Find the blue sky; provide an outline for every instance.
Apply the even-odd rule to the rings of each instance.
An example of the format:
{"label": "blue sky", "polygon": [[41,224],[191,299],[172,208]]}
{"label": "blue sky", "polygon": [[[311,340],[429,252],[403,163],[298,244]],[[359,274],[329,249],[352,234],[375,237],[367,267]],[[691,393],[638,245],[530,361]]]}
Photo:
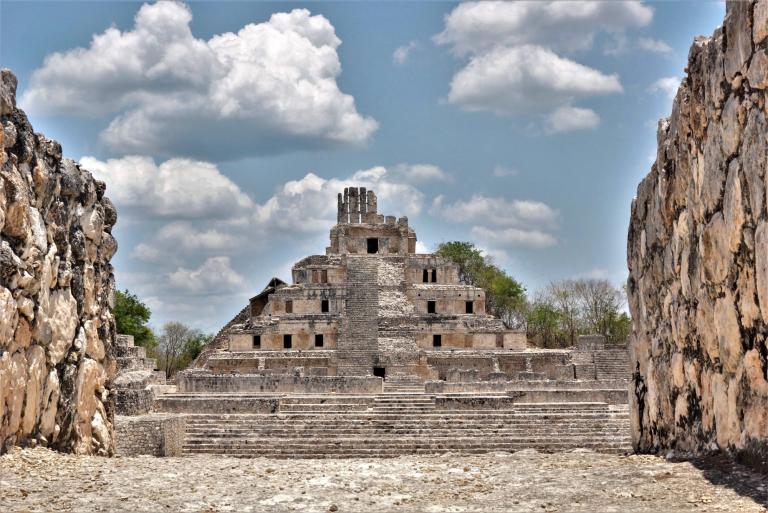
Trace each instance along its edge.
{"label": "blue sky", "polygon": [[18,74],[20,102],[37,130],[61,142],[65,153],[105,180],[121,215],[115,232],[121,247],[114,259],[118,287],[134,290],[152,305],[155,325],[178,319],[208,331],[217,329],[275,274],[287,279],[292,263],[307,254],[323,253],[335,210],[335,192],[345,185],[368,185],[379,193],[380,213],[409,216],[425,251],[446,240],[473,240],[533,293],[552,280],[581,276],[605,277],[618,284],[626,278],[625,241],[631,198],[654,158],[656,120],[667,114],[694,35],[709,35],[721,22],[725,8],[722,2],[505,3],[391,2],[282,3],[222,2],[154,5],[131,2],[16,2],[4,0],[1,5],[0,63]]}

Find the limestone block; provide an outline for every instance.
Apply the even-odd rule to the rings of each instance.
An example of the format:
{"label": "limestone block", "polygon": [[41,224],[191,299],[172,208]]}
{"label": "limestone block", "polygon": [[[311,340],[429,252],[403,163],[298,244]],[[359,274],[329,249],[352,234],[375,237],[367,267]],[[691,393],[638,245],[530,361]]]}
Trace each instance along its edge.
{"label": "limestone block", "polygon": [[768,87],[768,55],[764,49],[757,51],[753,57],[747,73],[747,79],[753,89],[764,89]]}
{"label": "limestone block", "polygon": [[753,15],[754,17],[752,25],[753,31],[753,41],[755,45],[761,43],[768,35],[768,0],[759,0],[754,4]]}

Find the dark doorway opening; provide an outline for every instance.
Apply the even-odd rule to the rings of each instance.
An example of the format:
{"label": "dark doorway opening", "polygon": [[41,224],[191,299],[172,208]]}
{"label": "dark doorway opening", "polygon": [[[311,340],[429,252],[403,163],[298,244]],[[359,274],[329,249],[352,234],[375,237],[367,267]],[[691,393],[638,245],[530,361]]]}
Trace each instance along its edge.
{"label": "dark doorway opening", "polygon": [[378,238],[368,238],[367,241],[367,253],[370,254],[374,254],[378,253],[379,245],[379,243]]}
{"label": "dark doorway opening", "polygon": [[292,348],[292,335],[288,334],[284,334],[283,339],[283,345],[285,349],[289,349]]}
{"label": "dark doorway opening", "polygon": [[426,269],[424,269],[423,272],[423,282],[426,283],[429,281],[429,271]]}
{"label": "dark doorway opening", "polygon": [[329,311],[329,300],[321,300],[321,312],[324,313],[328,313]]}
{"label": "dark doorway opening", "polygon": [[428,314],[432,314],[436,313],[436,301],[432,300],[428,300],[427,303],[427,312]]}
{"label": "dark doorway opening", "polygon": [[324,338],[323,334],[315,334],[315,347],[323,347],[324,343]]}
{"label": "dark doorway opening", "polygon": [[438,282],[437,281],[437,274],[436,269],[432,269],[431,272],[431,281],[434,283]]}
{"label": "dark doorway opening", "polygon": [[442,338],[440,334],[433,334],[433,347],[441,347],[442,343]]}
{"label": "dark doorway opening", "polygon": [[384,367],[374,367],[373,369],[373,373],[374,377],[378,377],[385,378],[385,376],[386,372]]}
{"label": "dark doorway opening", "polygon": [[255,349],[260,349],[261,347],[261,336],[259,335],[253,335],[252,342],[252,348]]}
{"label": "dark doorway opening", "polygon": [[472,314],[474,309],[474,302],[472,301],[466,301],[466,308],[465,312],[468,314]]}

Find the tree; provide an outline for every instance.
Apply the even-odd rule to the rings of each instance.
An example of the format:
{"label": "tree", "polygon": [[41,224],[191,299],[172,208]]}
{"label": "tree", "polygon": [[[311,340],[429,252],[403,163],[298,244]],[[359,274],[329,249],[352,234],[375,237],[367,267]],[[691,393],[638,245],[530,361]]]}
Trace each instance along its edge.
{"label": "tree", "polygon": [[196,331],[180,322],[169,322],[163,325],[163,332],[159,340],[159,345],[162,355],[163,365],[165,369],[166,376],[170,377],[179,369],[180,363],[179,359],[189,340],[200,334]]}
{"label": "tree", "polygon": [[502,319],[508,327],[518,328],[524,324],[524,307],[526,303],[525,288],[503,270],[495,265],[489,257],[483,255],[473,244],[468,242],[453,241],[439,244],[436,254],[449,260],[458,265],[460,282],[483,288],[486,292],[486,310]]}
{"label": "tree", "polygon": [[617,320],[623,300],[622,290],[615,287],[605,280],[588,279],[590,280],[579,280],[574,283],[574,290],[581,303],[582,317],[587,332],[601,334],[609,338],[611,333],[612,324]]}
{"label": "tree", "polygon": [[214,336],[210,334],[195,333],[190,337],[187,340],[183,348],[181,356],[179,360],[179,368],[186,368],[194,359],[198,357],[207,344],[208,344]]}
{"label": "tree", "polygon": [[[566,280],[551,283],[537,299],[537,304],[529,310],[527,321],[534,324],[529,327],[529,333],[537,337],[543,347],[560,347],[575,344],[577,337],[584,334],[603,334],[609,342],[621,343],[627,340],[631,327],[631,319],[622,309],[625,302],[625,295],[623,289],[615,287],[606,280],[586,279]],[[557,329],[550,329],[554,316],[543,317],[546,311],[545,307],[557,313]]]}
{"label": "tree", "polygon": [[573,280],[562,280],[564,281],[550,283],[546,293],[549,301],[558,311],[561,324],[561,328],[567,336],[569,345],[575,345],[576,339],[580,331],[580,321],[579,300],[576,290],[576,282]]}
{"label": "tree", "polygon": [[148,324],[151,314],[149,307],[126,289],[125,291],[116,290],[114,314],[116,322],[117,332],[123,334],[132,335],[136,345],[146,348],[150,354],[156,349],[157,345],[156,339]]}
{"label": "tree", "polygon": [[526,331],[527,339],[534,342],[537,347],[561,347],[562,341],[560,335],[560,313],[553,305],[542,300],[538,300],[530,305],[526,313]]}
{"label": "tree", "polygon": [[486,262],[481,252],[475,248],[474,244],[468,242],[452,241],[453,242],[441,243],[438,247],[436,254],[449,260],[458,265],[459,269],[459,282],[476,286],[476,280],[478,275],[485,266]]}

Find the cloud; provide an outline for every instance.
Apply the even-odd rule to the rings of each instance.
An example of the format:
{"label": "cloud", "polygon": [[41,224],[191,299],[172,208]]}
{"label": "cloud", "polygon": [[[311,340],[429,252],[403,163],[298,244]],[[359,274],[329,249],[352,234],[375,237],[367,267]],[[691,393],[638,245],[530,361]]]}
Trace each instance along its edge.
{"label": "cloud", "polygon": [[518,169],[508,168],[501,165],[496,165],[493,170],[492,175],[499,178],[513,176],[517,176],[519,173]]}
{"label": "cloud", "polygon": [[663,77],[657,80],[648,86],[647,91],[653,94],[664,94],[670,98],[674,98],[681,82],[681,77],[673,76],[668,77]]}
{"label": "cloud", "polygon": [[504,253],[504,247],[520,247],[538,249],[549,247],[557,243],[556,238],[546,231],[555,227],[560,213],[543,202],[528,200],[509,200],[499,197],[492,197],[476,194],[466,200],[458,200],[450,204],[442,195],[435,198],[429,212],[433,216],[457,223],[472,224],[471,236],[490,252]]}
{"label": "cloud", "polygon": [[469,200],[458,200],[452,203],[446,202],[445,197],[441,195],[434,199],[429,213],[434,216],[456,222],[471,223],[478,223],[502,226],[525,226],[531,223],[537,223],[551,226],[555,224],[559,214],[556,210],[542,202],[530,200],[513,200],[509,201],[500,197],[490,197],[475,193]]}
{"label": "cloud", "polygon": [[451,83],[448,101],[471,111],[487,111],[507,115],[542,112],[550,110],[575,99],[601,94],[623,92],[618,75],[606,75],[599,71],[558,56],[547,48],[530,46],[498,48],[470,60],[467,66],[454,76]]}
{"label": "cloud", "polygon": [[203,264],[195,269],[179,268],[168,275],[168,284],[171,288],[181,292],[193,295],[214,295],[224,293],[230,293],[242,288],[245,284],[242,276],[232,269],[229,257],[213,257],[205,260]]}
{"label": "cloud", "polygon": [[483,53],[499,46],[519,46],[529,44],[536,44],[566,51],[585,50],[592,46],[594,37],[598,31],[619,32],[629,28],[649,25],[654,10],[638,1],[612,2],[567,1],[545,2],[521,2],[489,1],[462,3],[445,17],[445,30],[433,38],[437,44],[452,46],[452,52],[458,56]]}
{"label": "cloud", "polygon": [[505,247],[520,247],[534,249],[542,249],[551,247],[557,244],[557,240],[551,235],[536,229],[528,230],[514,228],[498,229],[493,229],[481,226],[474,226],[471,231],[472,237],[482,243],[491,246],[492,248]]}
{"label": "cloud", "polygon": [[311,172],[300,179],[285,182],[265,201],[257,202],[210,163],[183,159],[171,159],[158,165],[152,158],[143,156],[129,156],[105,161],[85,156],[80,164],[106,183],[109,196],[115,203],[122,216],[147,225],[147,235],[130,254],[141,261],[175,263],[185,255],[232,255],[257,248],[262,240],[281,238],[303,240],[310,236],[322,236],[335,222],[337,194],[348,186],[360,186],[375,190],[381,205],[398,215],[416,216],[424,209],[425,197],[417,185],[430,181],[449,181],[453,178],[437,166],[430,164],[400,164],[389,167],[379,166],[357,171],[344,178],[323,178]]}
{"label": "cloud", "polygon": [[412,165],[406,164],[400,164],[392,167],[392,173],[398,178],[409,183],[418,184],[428,182],[453,182],[453,177],[436,165],[428,164],[416,164]]}
{"label": "cloud", "polygon": [[653,53],[668,54],[672,53],[673,51],[672,47],[665,42],[661,40],[654,39],[652,38],[642,37],[638,39],[638,47],[643,50],[653,52]]}
{"label": "cloud", "polygon": [[151,242],[141,242],[133,251],[132,256],[142,261],[153,262],[163,261],[169,258],[173,261],[177,261],[171,254],[222,254],[236,249],[240,244],[235,234],[225,232],[220,229],[211,227],[200,229],[190,222],[173,222],[162,227],[156,234]]}
{"label": "cloud", "polygon": [[417,41],[413,40],[407,44],[399,47],[393,52],[393,62],[398,65],[404,65],[408,60],[412,51],[416,49],[418,45]]}
{"label": "cloud", "polygon": [[578,130],[596,128],[600,123],[600,118],[593,110],[568,106],[564,106],[555,110],[547,117],[546,128],[550,133],[567,132]]}
{"label": "cloud", "polygon": [[214,164],[186,159],[171,159],[158,166],[152,158],[144,156],[130,156],[104,161],[88,156],[80,159],[80,164],[93,173],[95,177],[106,182],[109,188],[109,196],[120,206],[125,206],[132,214],[149,215],[160,218],[199,219],[220,219],[248,211],[254,207],[252,200],[233,182],[221,173]]}
{"label": "cloud", "polygon": [[376,121],[357,112],[353,96],[340,92],[336,80],[342,69],[336,49],[341,43],[328,19],[303,9],[273,14],[267,22],[247,24],[237,32],[216,35],[207,40],[195,38],[190,29],[192,14],[188,6],[177,2],[158,2],[140,7],[133,28],[123,32],[113,26],[94,36],[89,46],[48,55],[41,67],[34,71],[21,101],[32,112],[112,117],[101,137],[108,146],[126,152],[203,157],[220,160],[294,150],[365,144],[377,127]]}
{"label": "cloud", "polygon": [[594,128],[599,121],[598,113],[573,105],[579,100],[594,96],[624,92],[618,75],[584,65],[562,55],[591,49],[596,35],[601,32],[609,33],[612,42],[604,53],[619,54],[627,45],[626,29],[648,26],[653,16],[653,10],[639,1],[603,2],[570,1],[530,2],[484,1],[461,3],[446,16],[444,30],[432,38],[436,44],[449,46],[452,54],[466,63],[451,79],[447,102],[464,110],[491,112],[497,115],[532,117],[537,124],[543,124],[545,133]]}

